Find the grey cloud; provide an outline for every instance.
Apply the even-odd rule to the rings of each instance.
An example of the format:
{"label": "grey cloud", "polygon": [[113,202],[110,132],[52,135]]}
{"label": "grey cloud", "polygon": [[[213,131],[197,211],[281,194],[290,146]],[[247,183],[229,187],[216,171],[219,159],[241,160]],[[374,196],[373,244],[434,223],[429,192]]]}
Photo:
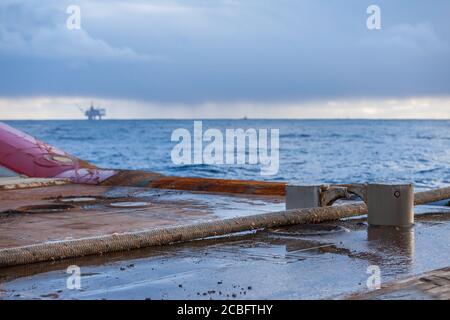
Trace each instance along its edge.
{"label": "grey cloud", "polygon": [[[367,16],[365,8],[374,1],[281,0],[276,2],[265,0],[227,1],[186,0],[182,1],[44,1],[31,5],[27,2],[8,0],[0,5],[0,66],[3,71],[0,77],[0,95],[7,96],[42,95],[85,95],[143,100],[164,103],[200,103],[212,101],[296,101],[329,98],[426,96],[450,94],[450,23],[447,17],[450,7],[448,1],[390,1],[384,0],[376,1],[382,11],[382,31],[368,31],[365,26]],[[79,3],[82,10],[82,31],[70,32],[64,29],[66,5]]]}
{"label": "grey cloud", "polygon": [[[47,7],[34,7],[29,3],[21,5],[14,3],[9,6],[5,5],[6,10],[2,10],[1,18],[3,22],[0,26],[0,51],[3,56],[19,55],[27,59],[27,57],[36,58],[54,58],[71,59],[79,57],[110,59],[137,60],[149,61],[155,58],[148,54],[140,54],[128,47],[113,47],[105,41],[99,38],[95,38],[90,35],[86,29],[74,31],[68,30],[65,23],[66,15],[61,15],[61,11],[67,6],[53,4]],[[35,13],[30,15],[29,12]],[[60,19],[56,19],[59,15]]]}

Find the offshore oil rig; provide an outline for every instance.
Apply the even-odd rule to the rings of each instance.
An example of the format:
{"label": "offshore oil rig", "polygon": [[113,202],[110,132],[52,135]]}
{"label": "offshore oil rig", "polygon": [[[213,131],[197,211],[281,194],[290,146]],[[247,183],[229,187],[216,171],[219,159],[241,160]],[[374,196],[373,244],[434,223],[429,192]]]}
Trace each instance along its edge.
{"label": "offshore oil rig", "polygon": [[102,108],[95,108],[92,102],[90,108],[86,110],[80,109],[84,114],[87,118],[89,120],[102,120],[102,117],[106,116],[106,109]]}

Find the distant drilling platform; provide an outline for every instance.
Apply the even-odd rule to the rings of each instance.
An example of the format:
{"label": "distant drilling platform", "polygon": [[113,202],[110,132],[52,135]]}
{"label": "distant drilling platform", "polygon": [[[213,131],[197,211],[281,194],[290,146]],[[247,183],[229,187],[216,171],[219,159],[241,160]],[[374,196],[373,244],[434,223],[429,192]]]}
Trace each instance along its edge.
{"label": "distant drilling platform", "polygon": [[106,109],[102,108],[95,108],[92,102],[91,105],[89,109],[85,110],[79,107],[79,108],[84,114],[87,118],[89,120],[101,120],[103,119],[101,118],[106,116]]}

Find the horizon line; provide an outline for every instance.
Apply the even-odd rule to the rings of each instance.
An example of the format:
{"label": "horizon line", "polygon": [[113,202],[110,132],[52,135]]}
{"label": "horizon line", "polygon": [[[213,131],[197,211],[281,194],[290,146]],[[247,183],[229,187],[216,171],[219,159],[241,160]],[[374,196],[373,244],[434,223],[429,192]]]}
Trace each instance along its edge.
{"label": "horizon line", "polygon": [[114,121],[147,121],[154,120],[158,121],[165,120],[169,121],[171,120],[175,121],[182,120],[201,121],[204,120],[236,120],[240,121],[257,120],[290,120],[294,121],[303,120],[311,120],[318,121],[328,120],[332,121],[341,120],[368,120],[377,121],[381,120],[396,121],[449,121],[450,117],[448,118],[251,118],[247,117],[243,118],[223,118],[217,117],[219,118],[109,118],[98,120],[92,120],[77,118],[69,119],[71,118],[59,118],[37,119],[28,119],[24,118],[18,119],[0,119],[0,122],[15,121],[76,121],[91,122]]}

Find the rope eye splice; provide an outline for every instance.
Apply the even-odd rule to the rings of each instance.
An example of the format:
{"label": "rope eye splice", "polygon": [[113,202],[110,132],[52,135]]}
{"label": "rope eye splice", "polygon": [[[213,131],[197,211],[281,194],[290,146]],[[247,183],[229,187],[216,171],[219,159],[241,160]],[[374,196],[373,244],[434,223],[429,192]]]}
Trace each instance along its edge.
{"label": "rope eye splice", "polygon": [[286,210],[292,209],[316,207],[325,207],[330,206],[339,199],[351,199],[352,195],[355,195],[364,201],[368,208],[368,223],[372,226],[385,226],[408,227],[414,225],[414,192],[413,184],[391,184],[370,183],[366,184],[320,185],[286,185]]}

